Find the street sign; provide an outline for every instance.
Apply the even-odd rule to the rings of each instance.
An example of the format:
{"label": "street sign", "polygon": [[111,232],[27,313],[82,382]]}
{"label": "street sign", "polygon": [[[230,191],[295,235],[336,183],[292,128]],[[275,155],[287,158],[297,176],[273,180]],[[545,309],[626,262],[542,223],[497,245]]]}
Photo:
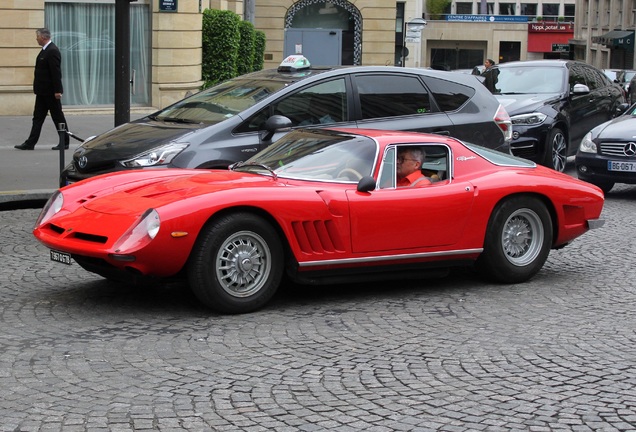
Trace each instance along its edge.
{"label": "street sign", "polygon": [[570,51],[569,46],[568,44],[552,44],[552,52],[568,52]]}
{"label": "street sign", "polygon": [[159,11],[164,12],[177,12],[177,1],[179,0],[159,0]]}

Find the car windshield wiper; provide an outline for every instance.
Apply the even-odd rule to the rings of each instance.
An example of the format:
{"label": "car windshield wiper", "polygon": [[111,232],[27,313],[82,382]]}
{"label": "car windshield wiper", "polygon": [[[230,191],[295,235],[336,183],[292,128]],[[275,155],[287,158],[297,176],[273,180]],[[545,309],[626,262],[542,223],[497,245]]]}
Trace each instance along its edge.
{"label": "car windshield wiper", "polygon": [[242,168],[246,168],[255,167],[264,169],[269,172],[270,172],[272,176],[275,180],[277,179],[277,175],[273,169],[266,165],[261,163],[252,162],[250,163],[246,163],[242,161],[237,163],[230,167],[230,169],[234,171],[235,170]]}
{"label": "car windshield wiper", "polygon": [[200,124],[201,122],[199,121],[181,118],[171,117],[164,117],[160,118],[156,117],[154,118],[165,122],[170,122],[188,124]]}

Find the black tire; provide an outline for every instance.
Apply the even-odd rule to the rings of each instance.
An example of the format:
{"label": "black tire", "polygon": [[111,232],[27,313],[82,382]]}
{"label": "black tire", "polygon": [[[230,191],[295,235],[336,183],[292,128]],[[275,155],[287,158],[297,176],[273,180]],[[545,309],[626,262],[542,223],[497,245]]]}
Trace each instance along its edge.
{"label": "black tire", "polygon": [[553,233],[552,221],[546,206],[536,198],[519,196],[511,198],[499,204],[495,209],[489,220],[484,245],[484,249],[477,261],[476,266],[479,272],[490,280],[503,283],[518,283],[528,280],[542,268],[549,254]]}
{"label": "black tire", "polygon": [[269,301],[278,289],[283,273],[283,250],[277,232],[270,224],[258,216],[248,213],[238,213],[224,216],[205,227],[201,232],[193,248],[188,268],[188,277],[191,289],[197,298],[208,307],[223,313],[244,313],[256,310]]}
{"label": "black tire", "polygon": [[541,164],[560,172],[564,172],[567,164],[567,140],[565,135],[561,129],[555,127],[550,132],[546,140],[543,158]]}

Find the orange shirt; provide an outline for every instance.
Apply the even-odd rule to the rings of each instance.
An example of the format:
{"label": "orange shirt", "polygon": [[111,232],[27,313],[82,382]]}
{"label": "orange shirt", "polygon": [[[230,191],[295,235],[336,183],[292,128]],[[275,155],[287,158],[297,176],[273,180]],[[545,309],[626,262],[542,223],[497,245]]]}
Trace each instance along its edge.
{"label": "orange shirt", "polygon": [[[420,171],[416,171],[397,181],[397,187],[407,187],[411,185],[410,184],[424,176]],[[416,187],[428,185],[432,183],[427,179],[423,179],[417,183]]]}

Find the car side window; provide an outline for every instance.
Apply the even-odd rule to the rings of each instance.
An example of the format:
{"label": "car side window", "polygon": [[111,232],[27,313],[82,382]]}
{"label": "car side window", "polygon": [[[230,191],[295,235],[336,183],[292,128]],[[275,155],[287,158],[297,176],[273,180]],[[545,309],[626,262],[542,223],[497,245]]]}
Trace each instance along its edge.
{"label": "car side window", "polygon": [[291,120],[293,126],[302,126],[337,123],[348,120],[348,111],[346,89],[344,77],[312,86],[290,95],[286,96],[261,110],[238,127],[235,132],[254,132],[262,129],[266,120],[273,114],[283,115]]}
{"label": "car side window", "polygon": [[596,72],[596,71],[586,67],[583,67],[587,84],[591,91],[592,90],[597,89],[601,87],[600,78]]}
{"label": "car side window", "polygon": [[382,166],[378,180],[378,184],[380,188],[394,188],[396,180],[396,170],[395,161],[396,157],[395,155],[396,151],[395,147],[391,147],[386,150],[382,162]]}
{"label": "car side window", "polygon": [[415,187],[446,184],[450,177],[449,158],[449,150],[447,146],[431,143],[427,144],[404,144],[387,148],[384,155],[377,184],[380,189],[393,189],[397,187],[396,183],[397,179],[397,160],[402,151],[412,148],[416,148],[421,152],[423,159],[417,176],[414,176],[419,180],[426,179],[426,181],[412,185]]}
{"label": "car side window", "polygon": [[582,84],[587,85],[585,77],[581,68],[575,65],[570,68],[569,77],[569,81],[570,91],[574,90],[573,89],[575,84]]}
{"label": "car side window", "polygon": [[274,114],[282,115],[288,118],[292,121],[293,126],[302,126],[337,123],[338,122],[347,121],[347,102],[346,87],[344,77],[330,81],[321,83],[302,90],[286,97],[274,104]]}
{"label": "car side window", "polygon": [[430,112],[431,108],[429,94],[418,77],[392,74],[390,75],[356,75],[355,80],[360,100],[362,119],[370,119],[422,114]]}
{"label": "car side window", "polygon": [[474,96],[475,92],[475,89],[471,87],[449,81],[431,77],[424,77],[425,82],[432,94],[440,110],[445,111],[454,111],[458,109]]}

